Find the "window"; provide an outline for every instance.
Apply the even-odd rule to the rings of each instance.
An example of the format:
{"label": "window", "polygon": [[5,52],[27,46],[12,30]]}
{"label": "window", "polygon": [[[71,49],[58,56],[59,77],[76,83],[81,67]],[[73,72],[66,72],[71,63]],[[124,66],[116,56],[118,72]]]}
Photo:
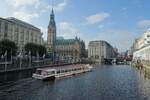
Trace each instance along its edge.
{"label": "window", "polygon": [[26,41],[29,41],[29,29],[27,32]]}
{"label": "window", "polygon": [[8,23],[5,23],[5,28],[4,37],[5,39],[8,35]]}
{"label": "window", "polygon": [[16,25],[15,32],[19,32],[17,31],[19,30],[17,26]]}

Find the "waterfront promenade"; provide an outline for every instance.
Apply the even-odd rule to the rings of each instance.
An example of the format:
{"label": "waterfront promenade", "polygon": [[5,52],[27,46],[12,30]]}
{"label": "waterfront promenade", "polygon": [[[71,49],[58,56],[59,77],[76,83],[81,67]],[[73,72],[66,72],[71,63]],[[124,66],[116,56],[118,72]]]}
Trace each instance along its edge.
{"label": "waterfront promenade", "polygon": [[24,61],[20,61],[20,59],[18,62],[18,60],[14,62],[8,61],[10,62],[0,62],[0,73],[11,72],[16,71],[20,71],[34,69],[41,67],[53,66],[51,65],[53,65],[51,59],[46,59],[37,61],[36,60],[31,62]]}
{"label": "waterfront promenade", "polygon": [[[2,75],[0,78],[2,80],[6,80],[0,84],[0,100],[150,100],[150,87],[149,89],[150,79],[144,76],[146,76],[146,75],[133,67],[132,67],[128,65],[118,65],[102,66],[98,65],[100,66],[95,67],[93,71],[88,73],[81,74],[76,76],[64,78],[60,80],[53,81],[49,81],[45,82],[31,78],[32,72],[28,71],[24,72],[24,74],[22,74],[23,72],[11,74],[12,75],[7,75],[2,79]],[[21,79],[22,76],[25,79]],[[13,77],[15,81],[12,80]]]}

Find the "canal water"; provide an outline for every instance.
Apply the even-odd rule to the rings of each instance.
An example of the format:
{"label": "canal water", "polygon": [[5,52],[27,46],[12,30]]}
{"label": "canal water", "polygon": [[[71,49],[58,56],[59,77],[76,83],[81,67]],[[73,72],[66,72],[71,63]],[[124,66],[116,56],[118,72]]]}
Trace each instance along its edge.
{"label": "canal water", "polygon": [[18,73],[11,73],[11,75],[0,75],[0,100],[150,100],[150,79],[146,77],[143,73],[130,66],[126,65],[115,65],[113,66],[98,66],[94,68],[92,72],[90,72],[58,80],[55,81],[43,82],[39,80],[33,79],[31,77],[31,71]]}

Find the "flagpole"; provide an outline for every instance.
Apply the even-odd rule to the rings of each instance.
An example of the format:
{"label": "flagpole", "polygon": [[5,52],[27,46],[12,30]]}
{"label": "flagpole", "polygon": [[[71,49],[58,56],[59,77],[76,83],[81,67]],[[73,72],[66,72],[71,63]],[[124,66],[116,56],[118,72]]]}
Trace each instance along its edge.
{"label": "flagpole", "polygon": [[11,65],[12,63],[12,48],[11,50]]}
{"label": "flagpole", "polygon": [[28,52],[29,62],[29,67],[31,67],[31,51]]}
{"label": "flagpole", "polygon": [[21,70],[22,61],[22,57],[21,59],[22,54],[21,51],[19,55],[20,61],[20,68]]}
{"label": "flagpole", "polygon": [[37,66],[39,66],[39,52],[37,50]]}
{"label": "flagpole", "polygon": [[7,71],[7,49],[4,55],[5,55],[5,71]]}
{"label": "flagpole", "polygon": [[20,70],[21,68],[21,62],[22,64],[21,60],[21,56],[20,59]]}
{"label": "flagpole", "polygon": [[45,60],[44,57],[45,59],[45,54],[43,54],[43,64],[45,64]]}

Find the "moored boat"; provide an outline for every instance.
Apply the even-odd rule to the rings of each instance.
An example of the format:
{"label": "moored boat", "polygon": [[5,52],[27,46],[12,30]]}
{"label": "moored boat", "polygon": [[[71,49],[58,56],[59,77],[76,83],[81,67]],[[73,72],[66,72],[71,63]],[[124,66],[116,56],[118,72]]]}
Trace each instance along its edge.
{"label": "moored boat", "polygon": [[42,68],[38,68],[35,73],[33,73],[32,77],[36,79],[44,80],[51,79],[53,80],[54,79],[63,77],[68,76],[74,75],[86,72],[91,71],[93,67],[88,64],[74,64],[76,65],[72,65],[62,66],[56,67]]}

